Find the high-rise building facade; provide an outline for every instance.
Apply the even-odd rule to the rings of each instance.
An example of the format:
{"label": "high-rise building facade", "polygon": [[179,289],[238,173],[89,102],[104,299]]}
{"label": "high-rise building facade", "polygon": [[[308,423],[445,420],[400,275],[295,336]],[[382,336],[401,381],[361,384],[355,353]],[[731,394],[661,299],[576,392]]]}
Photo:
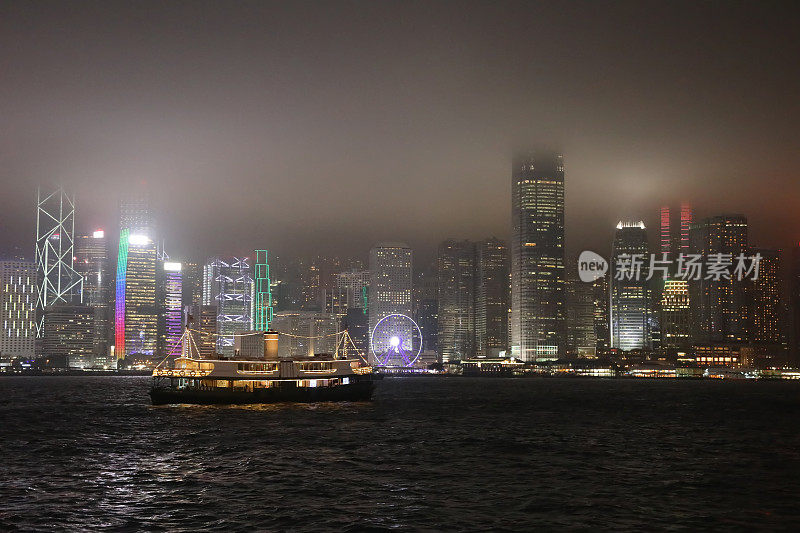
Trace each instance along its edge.
{"label": "high-rise building facade", "polygon": [[[704,275],[697,279],[689,279],[691,319],[693,328],[693,340],[700,343],[731,342],[742,342],[747,340],[748,314],[746,283],[734,277],[714,279]],[[692,254],[699,254],[705,262],[714,257],[727,259],[733,262],[738,255],[748,253],[748,228],[747,219],[742,215],[722,215],[705,219],[692,225],[690,231],[690,250]]]}
{"label": "high-rise building facade", "polygon": [[94,360],[92,366],[99,368],[114,368],[117,359],[111,357],[111,352],[110,348],[112,341],[111,331],[113,274],[111,260],[111,251],[105,231],[99,228],[91,234],[78,236],[75,242],[75,257],[74,268],[83,277],[83,303],[94,310],[93,356]]}
{"label": "high-rise building facade", "polygon": [[125,228],[121,233],[120,254],[117,265],[115,316],[115,347],[117,360],[134,355],[151,356],[155,354],[158,342],[158,308],[156,284],[157,252],[156,244],[145,234],[131,234]]}
{"label": "high-rise building facade", "polygon": [[475,265],[476,251],[475,244],[469,241],[460,241],[446,240],[438,248],[438,300],[439,304],[438,321],[439,358],[444,362],[459,361],[473,357],[475,353]]}
{"label": "high-rise building facade", "polygon": [[643,222],[621,222],[617,226],[612,249],[610,269],[610,286],[609,327],[611,335],[611,347],[625,351],[651,348],[650,327],[650,299],[647,279],[647,269],[649,258],[649,250],[645,226]]}
{"label": "high-rise building facade", "polygon": [[171,354],[178,355],[182,353],[181,338],[183,334],[183,281],[182,262],[161,262],[163,289],[160,294],[162,299],[161,306],[161,323],[160,332],[161,356],[164,357]]}
{"label": "high-rise building facade", "polygon": [[94,308],[87,305],[74,304],[52,305],[47,307],[46,313],[44,334],[41,340],[42,354],[49,359],[48,366],[54,366],[86,369],[94,366]]}
{"label": "high-rise building facade", "polygon": [[567,314],[566,318],[567,330],[567,355],[571,357],[592,357],[596,355],[596,349],[597,339],[595,331],[595,312],[594,289],[593,285],[574,278],[567,280],[567,300],[566,304]]}
{"label": "high-rise building facade", "polygon": [[422,352],[437,352],[438,344],[438,274],[435,262],[432,266],[415,274],[416,278],[413,289],[414,293],[414,319],[420,328],[422,336]]}
{"label": "high-rise building facade", "polygon": [[688,349],[691,339],[689,294],[688,281],[680,279],[666,279],[664,284],[659,305],[661,337],[661,346],[665,349]]}
{"label": "high-rise building facade", "polygon": [[35,260],[37,268],[37,292],[36,313],[37,337],[43,337],[47,306],[80,303],[82,295],[82,277],[73,269],[74,257],[74,234],[75,200],[60,187],[49,193],[37,192],[37,212]]}
{"label": "high-rise building facade", "polygon": [[512,283],[511,292],[511,353],[526,361],[557,359],[566,349],[565,321],[564,174],[563,158],[559,153],[539,156],[518,158],[513,165],[512,180],[512,227],[511,260]]}
{"label": "high-rise building facade", "polygon": [[476,276],[475,303],[476,355],[486,357],[497,357],[500,351],[508,350],[508,322],[509,300],[508,295],[509,261],[508,249],[505,242],[494,238],[490,238],[476,243]]}
{"label": "high-rise building facade", "polygon": [[203,305],[215,305],[217,309],[216,325],[217,329],[216,348],[218,353],[227,356],[233,356],[235,348],[234,335],[238,333],[252,330],[252,307],[254,284],[249,259],[245,257],[213,257],[204,266]]}
{"label": "high-rise building facade", "polygon": [[759,257],[759,269],[757,278],[751,281],[748,313],[750,320],[750,340],[757,343],[776,344],[783,343],[786,339],[784,328],[785,320],[783,290],[781,290],[782,278],[781,250],[758,248],[750,250],[750,255]]}
{"label": "high-rise building facade", "polygon": [[35,310],[37,295],[36,277],[37,273],[36,263],[16,260],[0,261],[0,323],[3,329],[0,335],[0,355],[27,358],[32,358],[35,354],[36,327]]}
{"label": "high-rise building facade", "polygon": [[157,294],[158,258],[157,239],[151,206],[147,194],[139,191],[126,194],[119,203],[120,227],[115,287],[114,338],[115,355],[117,360],[124,359],[133,355],[152,356],[156,353],[158,344],[158,312],[159,308]]}
{"label": "high-rise building facade", "polygon": [[[412,250],[407,244],[398,242],[382,242],[374,246],[369,252],[369,263],[370,279],[368,303],[369,331],[371,343],[377,353],[382,353],[389,349],[391,337],[398,337],[403,350],[410,351],[414,349],[414,327],[408,320],[396,315],[412,316]],[[376,327],[380,321],[381,329],[376,332]]]}
{"label": "high-rise building facade", "polygon": [[610,302],[609,297],[609,287],[608,276],[603,276],[592,282],[592,295],[594,307],[594,328],[596,340],[596,355],[603,355],[610,349],[611,345],[609,307]]}

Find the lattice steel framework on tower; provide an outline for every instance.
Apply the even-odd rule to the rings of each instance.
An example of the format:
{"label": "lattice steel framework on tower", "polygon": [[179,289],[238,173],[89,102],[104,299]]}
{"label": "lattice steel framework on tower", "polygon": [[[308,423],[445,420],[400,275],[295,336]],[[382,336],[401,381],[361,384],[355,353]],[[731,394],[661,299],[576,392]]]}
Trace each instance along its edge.
{"label": "lattice steel framework on tower", "polygon": [[36,259],[38,292],[36,307],[36,327],[38,339],[43,335],[44,311],[46,307],[57,304],[78,303],[82,301],[82,277],[73,269],[74,251],[74,221],[75,205],[74,198],[66,194],[62,187],[44,196],[37,188],[37,204]]}

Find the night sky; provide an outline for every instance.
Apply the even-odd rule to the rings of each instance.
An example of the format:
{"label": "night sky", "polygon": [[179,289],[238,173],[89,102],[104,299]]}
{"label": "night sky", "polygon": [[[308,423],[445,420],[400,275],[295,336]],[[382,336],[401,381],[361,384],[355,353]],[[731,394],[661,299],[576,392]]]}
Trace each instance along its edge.
{"label": "night sky", "polygon": [[551,147],[564,152],[567,184],[567,243],[570,254],[589,247],[606,253],[618,218],[645,218],[655,245],[657,208],[690,200],[701,216],[740,211],[750,218],[752,243],[783,248],[800,239],[800,40],[797,36],[798,9],[789,4],[765,2],[524,2],[96,2],[17,2],[0,3],[0,249],[23,246],[33,255],[36,186],[61,182],[77,194],[77,231],[116,226],[118,195],[144,183],[152,191],[169,254],[178,259],[266,247],[280,254],[337,254],[363,257],[378,240],[407,240],[425,261],[443,238],[509,237],[511,156],[516,149]]}

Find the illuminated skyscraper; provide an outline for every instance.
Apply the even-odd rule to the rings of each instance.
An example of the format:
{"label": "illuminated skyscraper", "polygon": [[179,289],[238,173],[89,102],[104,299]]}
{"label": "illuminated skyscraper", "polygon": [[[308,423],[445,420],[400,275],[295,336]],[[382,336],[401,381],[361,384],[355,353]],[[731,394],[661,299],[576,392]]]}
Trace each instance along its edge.
{"label": "illuminated skyscraper", "polygon": [[691,330],[690,325],[690,314],[688,280],[668,279],[664,281],[664,287],[661,293],[660,310],[661,346],[666,349],[685,349],[689,347]]}
{"label": "illuminated skyscraper", "polygon": [[670,207],[665,206],[660,209],[660,218],[661,234],[660,247],[662,253],[673,253],[672,241],[672,237],[670,229]]}
{"label": "illuminated skyscraper", "polygon": [[760,248],[750,250],[751,255],[760,254],[759,270],[757,279],[752,281],[749,313],[750,319],[750,340],[757,343],[778,344],[785,341],[784,327],[785,317],[781,286],[782,278],[781,251],[777,250]]}
{"label": "illuminated skyscraper", "polygon": [[[369,329],[371,336],[379,321],[390,315],[397,314],[412,317],[412,250],[406,243],[384,242],[376,245],[370,250],[369,257],[370,282],[368,303]],[[413,346],[414,327],[405,319],[391,317],[382,322],[381,329],[372,340],[378,354],[389,349],[391,337],[396,336],[402,341],[401,349],[409,351],[417,347]]]}
{"label": "illuminated skyscraper", "polygon": [[161,266],[163,270],[162,314],[161,341],[162,351],[161,356],[172,354],[179,355],[182,351],[182,346],[180,342],[183,332],[183,281],[182,264],[178,262],[162,262]]}
{"label": "illuminated skyscraper", "polygon": [[509,260],[508,251],[505,241],[492,238],[476,243],[475,327],[476,333],[476,354],[485,357],[497,357],[500,351],[508,349],[508,315],[509,303],[508,294]]}
{"label": "illuminated skyscraper", "polygon": [[67,195],[61,187],[48,194],[37,191],[36,263],[37,267],[37,291],[36,312],[37,336],[42,337],[47,306],[80,303],[82,295],[82,277],[73,269],[74,253],[74,225],[75,207],[74,198]]}
{"label": "illuminated skyscraper", "polygon": [[422,335],[422,351],[427,352],[436,352],[438,347],[438,275],[435,263],[429,268],[417,272],[413,290],[414,294],[414,319],[420,328]]}
{"label": "illuminated skyscraper", "polygon": [[217,332],[216,344],[218,353],[228,356],[233,356],[235,348],[234,335],[239,332],[251,331],[253,326],[252,319],[252,307],[254,284],[248,257],[214,257],[209,260],[204,267],[203,298],[203,305],[215,305],[217,309],[217,315],[216,324]]}
{"label": "illuminated skyscraper", "polygon": [[473,357],[475,352],[475,244],[469,241],[459,241],[447,240],[440,244],[438,252],[438,300],[439,304],[438,323],[439,359],[444,362],[459,361]]}
{"label": "illuminated skyscraper", "polygon": [[[735,278],[715,280],[701,276],[700,280],[689,280],[691,317],[694,341],[701,343],[730,342],[741,342],[747,339],[748,309],[746,298],[746,283]],[[690,253],[703,255],[704,260],[715,254],[724,254],[734,260],[739,254],[748,253],[748,226],[746,217],[742,215],[722,215],[708,218],[692,225],[690,231]]]}
{"label": "illuminated skyscraper", "polygon": [[694,212],[690,205],[686,203],[682,203],[680,209],[680,243],[678,252],[686,254],[689,253],[690,247],[690,238],[689,236],[691,224],[693,223],[694,216]]}
{"label": "illuminated skyscraper", "polygon": [[36,275],[37,271],[35,263],[24,261],[11,260],[9,261],[0,261],[0,323],[3,329],[0,333],[0,354],[7,356],[15,356],[29,358],[34,357],[36,332],[35,312],[36,298]]}
{"label": "illuminated skyscraper", "polygon": [[83,277],[83,303],[94,310],[93,359],[91,366],[101,368],[113,368],[116,364],[116,359],[112,360],[110,352],[111,338],[111,317],[113,276],[108,238],[103,230],[96,230],[90,235],[78,236],[75,243],[75,270]]}
{"label": "illuminated skyscraper", "polygon": [[[612,249],[610,269],[610,300],[609,313],[611,340],[611,347],[625,351],[651,348],[649,320],[650,316],[648,284],[646,280],[649,250],[644,222],[620,222],[617,226]],[[617,266],[621,260],[625,264],[636,265],[635,255],[643,264],[637,277],[634,267],[619,279]]]}
{"label": "illuminated skyscraper", "polygon": [[511,345],[512,353],[525,361],[557,359],[565,350],[565,317],[564,174],[563,158],[559,153],[540,156],[519,158],[513,164],[512,183],[512,211],[511,274],[512,278],[511,297]]}
{"label": "illuminated skyscraper", "polygon": [[596,355],[595,311],[594,288],[592,284],[584,282],[578,279],[568,279],[566,284],[567,290],[566,316],[567,332],[567,355],[574,357],[592,357]]}
{"label": "illuminated skyscraper", "polygon": [[74,304],[52,305],[47,307],[44,334],[41,340],[43,356],[48,358],[50,366],[78,368],[91,368],[94,364],[94,310],[91,306]]}
{"label": "illuminated skyscraper", "polygon": [[156,279],[157,273],[157,249],[153,219],[148,198],[145,194],[133,193],[124,197],[120,203],[120,232],[115,289],[115,351],[117,360],[123,359],[131,355],[153,355],[156,351],[158,340],[158,309]]}

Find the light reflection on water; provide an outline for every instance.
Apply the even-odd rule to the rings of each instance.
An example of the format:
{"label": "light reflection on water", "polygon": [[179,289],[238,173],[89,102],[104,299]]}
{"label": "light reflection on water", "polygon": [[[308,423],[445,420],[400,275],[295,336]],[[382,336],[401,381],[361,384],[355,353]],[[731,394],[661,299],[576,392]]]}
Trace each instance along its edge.
{"label": "light reflection on water", "polygon": [[147,378],[90,377],[32,378],[0,378],[0,529],[70,529],[267,530],[460,529],[603,528],[636,530],[657,528],[782,527],[798,522],[797,500],[800,484],[800,385],[782,382],[704,382],[556,379],[389,379],[379,382],[374,402],[221,406],[149,406]]}

